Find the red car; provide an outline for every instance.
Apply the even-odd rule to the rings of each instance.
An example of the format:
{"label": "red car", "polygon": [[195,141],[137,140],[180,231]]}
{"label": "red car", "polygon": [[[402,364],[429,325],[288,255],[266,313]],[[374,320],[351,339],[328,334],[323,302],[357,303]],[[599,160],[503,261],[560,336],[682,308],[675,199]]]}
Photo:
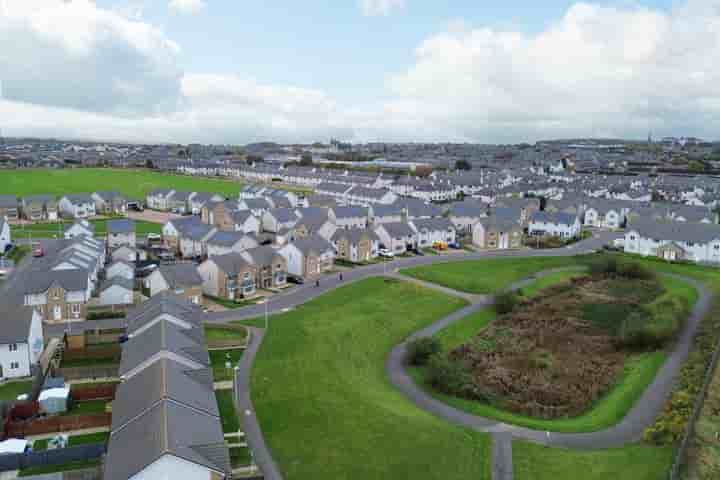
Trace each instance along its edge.
{"label": "red car", "polygon": [[43,257],[44,255],[44,251],[41,245],[39,244],[34,244],[32,247],[32,253],[33,257]]}

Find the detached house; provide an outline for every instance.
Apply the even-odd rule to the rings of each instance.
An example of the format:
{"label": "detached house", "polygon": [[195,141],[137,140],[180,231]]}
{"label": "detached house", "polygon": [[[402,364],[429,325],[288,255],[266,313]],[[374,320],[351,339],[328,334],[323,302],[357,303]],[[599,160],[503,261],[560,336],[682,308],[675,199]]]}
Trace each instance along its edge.
{"label": "detached house", "polygon": [[624,224],[627,216],[631,209],[626,203],[622,202],[599,199],[593,199],[585,211],[584,220],[584,225],[598,228],[611,229],[620,229]]}
{"label": "detached house", "polygon": [[232,301],[253,296],[256,291],[257,267],[249,262],[240,253],[229,253],[224,255],[213,256],[198,266],[198,271],[203,281],[202,288],[204,294],[211,296],[227,299]]}
{"label": "detached house", "polygon": [[374,230],[380,241],[381,246],[388,249],[396,254],[402,254],[409,250],[415,250],[417,247],[417,233],[407,222],[398,222],[396,223],[386,223],[375,226]]}
{"label": "detached house", "polygon": [[342,260],[355,263],[367,262],[378,257],[379,243],[379,238],[375,232],[368,229],[351,228],[347,229],[337,229],[333,235],[331,240],[336,252],[336,258]]}
{"label": "detached house", "polygon": [[30,195],[23,198],[21,202],[23,216],[26,220],[37,221],[53,221],[58,220],[58,202],[53,196],[47,195]]}
{"label": "detached house", "polygon": [[403,208],[399,205],[395,204],[391,205],[376,204],[369,207],[369,214],[373,225],[376,225],[384,223],[397,223],[403,221]]}
{"label": "detached house", "polygon": [[260,244],[252,237],[242,232],[228,231],[216,231],[206,240],[207,248],[206,253],[208,257],[227,254],[228,253],[240,253],[251,248],[255,248]]}
{"label": "detached house", "polygon": [[78,237],[88,237],[92,238],[95,233],[95,225],[90,223],[86,220],[75,221],[72,225],[66,227],[64,230],[64,239],[70,239]]}
{"label": "detached house", "polygon": [[263,230],[267,232],[276,233],[290,229],[296,224],[300,217],[295,211],[289,208],[278,208],[265,211],[262,217],[262,222]]}
{"label": "detached house", "polygon": [[281,248],[278,253],[286,259],[287,263],[288,273],[305,278],[312,278],[317,276],[332,268],[335,256],[335,251],[333,245],[322,237],[316,235],[307,238],[299,239]]}
{"label": "detached house", "polygon": [[63,216],[69,218],[82,219],[92,217],[96,215],[95,202],[89,194],[74,194],[72,195],[66,195],[61,198],[59,204],[60,211]]}
{"label": "detached house", "polygon": [[18,220],[20,217],[20,212],[19,203],[17,197],[13,195],[0,195],[0,218],[3,217],[7,218],[7,220],[12,221]]}
{"label": "detached house", "polygon": [[120,219],[116,220],[111,220],[107,222],[107,243],[110,250],[122,246],[129,246],[134,248],[136,244],[135,222],[133,220],[125,219]]}
{"label": "detached house", "polygon": [[44,347],[42,317],[36,309],[24,306],[18,307],[6,305],[0,307],[3,312],[0,331],[0,382],[15,378],[29,377],[32,373],[32,366],[38,363]]}
{"label": "detached house", "polygon": [[475,225],[480,222],[483,218],[487,217],[489,208],[487,204],[473,201],[467,201],[454,204],[450,207],[449,215],[449,219],[457,230],[458,234],[472,234]]}
{"label": "detached house", "polygon": [[147,195],[146,200],[147,207],[154,210],[166,211],[170,211],[170,199],[175,192],[175,189],[168,189],[162,188],[154,190]]}
{"label": "detached house", "polygon": [[270,246],[262,246],[247,250],[241,254],[246,261],[255,266],[257,270],[256,283],[257,288],[263,289],[278,288],[286,285],[288,268],[287,261],[284,256]]}
{"label": "detached house", "polygon": [[483,249],[513,249],[522,247],[523,230],[519,223],[512,219],[494,216],[482,218],[475,225],[472,232],[473,244]]}
{"label": "detached house", "polygon": [[37,309],[46,323],[60,323],[68,321],[75,321],[84,319],[86,315],[86,305],[90,298],[93,288],[86,270],[80,269],[60,269],[41,272],[34,272],[25,279],[23,286],[25,291],[24,300],[25,305]]}
{"label": "detached house", "polygon": [[240,210],[231,212],[231,217],[233,225],[232,230],[238,231],[247,234],[258,234],[261,230],[261,222],[249,210],[239,211]]}
{"label": "detached house", "polygon": [[99,191],[93,193],[91,196],[95,203],[95,209],[97,213],[109,215],[116,214],[124,214],[127,210],[127,198],[118,192],[114,191]]}
{"label": "detached house", "polygon": [[528,230],[531,236],[552,236],[567,239],[579,237],[581,232],[581,225],[578,217],[570,214],[560,213],[536,212],[531,217]]}
{"label": "detached house", "polygon": [[625,234],[624,245],[625,252],[648,256],[653,256],[670,261],[685,260],[699,263],[720,264],[720,225],[704,223],[657,222],[650,220],[638,220],[628,226]]}
{"label": "detached house", "polygon": [[4,217],[0,217],[0,253],[4,253],[10,249],[12,245],[11,234],[11,229],[8,223]]}
{"label": "detached house", "polygon": [[359,206],[348,206],[344,207],[334,207],[329,210],[329,217],[339,229],[349,229],[351,228],[366,229],[368,224],[369,213],[368,208]]}
{"label": "detached house", "polygon": [[185,298],[195,304],[202,304],[202,291],[203,279],[199,274],[195,265],[191,263],[180,263],[169,265],[162,265],[146,278],[146,285],[150,292],[150,296],[154,296],[165,291],[169,291]]}
{"label": "detached house", "polygon": [[439,242],[450,244],[456,244],[456,231],[454,226],[448,218],[429,218],[427,219],[414,219],[409,222],[410,226],[417,232],[417,244],[419,248],[424,248],[431,247],[434,243]]}

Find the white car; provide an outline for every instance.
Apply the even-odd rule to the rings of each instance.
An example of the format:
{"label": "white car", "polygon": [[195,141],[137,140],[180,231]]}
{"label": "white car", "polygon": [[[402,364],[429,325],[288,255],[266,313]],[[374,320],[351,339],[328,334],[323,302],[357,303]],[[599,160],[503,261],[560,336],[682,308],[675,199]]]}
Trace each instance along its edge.
{"label": "white car", "polygon": [[394,258],[394,256],[395,256],[393,252],[387,249],[379,249],[378,253],[381,257],[390,258]]}

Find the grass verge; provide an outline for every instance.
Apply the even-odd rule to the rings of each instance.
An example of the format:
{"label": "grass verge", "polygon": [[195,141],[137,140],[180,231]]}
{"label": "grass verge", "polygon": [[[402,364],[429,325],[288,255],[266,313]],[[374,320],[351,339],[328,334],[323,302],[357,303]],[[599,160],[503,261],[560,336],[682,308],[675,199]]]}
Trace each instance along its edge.
{"label": "grass verge", "polygon": [[233,392],[230,388],[226,390],[216,390],[215,393],[218,406],[220,413],[223,431],[225,433],[237,432],[240,428],[239,419],[238,419],[233,397]]}

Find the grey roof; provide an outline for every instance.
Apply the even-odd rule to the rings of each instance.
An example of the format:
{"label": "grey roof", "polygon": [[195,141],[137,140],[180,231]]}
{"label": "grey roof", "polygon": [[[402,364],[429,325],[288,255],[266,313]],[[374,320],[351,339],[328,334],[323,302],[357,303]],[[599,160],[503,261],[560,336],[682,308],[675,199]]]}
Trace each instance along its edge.
{"label": "grey roof", "polygon": [[267,214],[271,215],[280,223],[290,223],[298,220],[298,216],[294,209],[287,208],[277,208],[268,210]]}
{"label": "grey roof", "polygon": [[214,256],[208,260],[215,263],[219,269],[223,271],[227,276],[232,277],[236,276],[241,271],[245,269],[249,266],[254,268],[240,253],[227,253],[229,254]]}
{"label": "grey roof", "polygon": [[24,285],[25,293],[42,293],[54,286],[62,287],[66,291],[86,291],[88,286],[88,275],[87,271],[80,269],[74,269],[72,270],[35,270],[29,275],[25,276]]}
{"label": "grey roof", "polygon": [[203,340],[204,336],[195,329],[185,329],[167,320],[162,319],[140,333],[131,337],[123,346],[123,352],[119,370],[121,377],[145,362],[158,352],[167,351],[203,366],[209,366],[210,362],[206,347]]}
{"label": "grey roof", "polygon": [[128,290],[132,291],[134,288],[134,280],[119,276],[115,276],[102,282],[100,286],[99,290],[102,291],[114,286],[120,286]]}
{"label": "grey roof", "polygon": [[397,204],[387,205],[379,204],[371,206],[374,217],[402,216],[402,207],[396,203]]}
{"label": "grey roof", "polygon": [[214,245],[227,247],[231,247],[235,245],[245,237],[247,236],[244,232],[238,231],[222,231],[218,230],[207,239],[207,243]]}
{"label": "grey roof", "polygon": [[351,244],[356,244],[362,240],[366,236],[373,241],[377,241],[378,237],[376,233],[372,230],[368,229],[362,229],[354,227],[349,229],[340,229],[336,230],[332,237],[333,242],[336,242],[344,238],[348,240]]}
{"label": "grey roof", "polygon": [[94,235],[95,229],[95,224],[87,222],[87,226],[81,221],[78,220],[64,227],[63,231],[66,232],[73,228],[73,227],[77,225],[90,232]]}
{"label": "grey roof", "polygon": [[55,197],[50,195],[38,194],[40,195],[28,195],[22,198],[23,203],[27,205],[33,203],[41,203],[45,204],[46,203],[55,201]]}
{"label": "grey roof", "polygon": [[416,233],[412,228],[407,222],[392,222],[379,225],[378,228],[384,228],[387,233],[393,238],[410,237],[414,236]]}
{"label": "grey roof", "polygon": [[126,480],[144,469],[165,454],[170,454],[219,472],[224,475],[230,475],[231,469],[228,449],[225,444],[220,422],[213,417],[168,400],[163,400],[121,429],[113,432],[110,437],[104,471],[104,480]]}
{"label": "grey roof", "polygon": [[512,219],[504,217],[500,217],[492,215],[485,218],[481,218],[479,222],[484,228],[489,229],[496,229],[501,231],[505,231],[520,230],[521,227],[516,219]]}
{"label": "grey roof", "polygon": [[191,263],[176,263],[178,264],[161,265],[157,271],[159,272],[168,284],[170,289],[188,286],[196,286],[202,284],[202,279],[198,272],[195,264]]}
{"label": "grey roof", "polygon": [[2,311],[2,316],[0,319],[0,344],[19,343],[27,343],[29,332],[33,314],[33,307],[19,306],[8,304],[0,305],[0,311]]}
{"label": "grey roof", "polygon": [[319,184],[315,188],[316,191],[327,192],[331,192],[337,194],[343,194],[348,191],[351,187],[348,185],[336,183],[324,182]]}
{"label": "grey roof", "polygon": [[251,198],[249,199],[245,199],[241,201],[244,202],[248,209],[253,210],[257,209],[264,210],[268,210],[272,208],[272,206],[269,201],[263,198]]}
{"label": "grey roof", "polygon": [[487,215],[488,211],[488,205],[478,201],[463,201],[451,205],[449,210],[450,216],[457,217],[462,217],[479,218]]}
{"label": "grey roof", "polygon": [[331,209],[336,219],[357,218],[368,218],[368,208],[359,206],[342,206],[340,207],[334,207]]}
{"label": "grey roof", "polygon": [[247,257],[251,259],[253,264],[259,266],[268,265],[272,263],[275,258],[278,254],[277,250],[268,245],[265,245],[250,249],[249,249],[242,253]]}
{"label": "grey roof", "polygon": [[[173,360],[163,359],[154,363],[150,366],[119,385],[115,400],[112,405],[112,431],[120,428],[139,414],[151,408],[155,403],[165,399],[170,399],[213,416],[219,416],[216,399],[214,395],[212,369],[208,368],[198,369],[189,369],[184,365]],[[142,395],[137,394],[142,391]]]}
{"label": "grey roof", "polygon": [[115,191],[96,191],[95,193],[107,202],[112,202],[112,201],[117,199],[124,200],[125,196],[119,192]]}
{"label": "grey roof", "polygon": [[412,220],[412,224],[420,231],[426,230],[429,231],[442,231],[455,230],[455,227],[449,219],[440,217],[442,218],[436,218],[416,219]]}
{"label": "grey roof", "polygon": [[173,189],[167,188],[158,188],[150,192],[149,196],[161,196],[166,197],[171,191],[172,193]]}
{"label": "grey roof", "polygon": [[73,204],[80,203],[94,203],[90,194],[68,194],[63,197],[66,198]]}
{"label": "grey roof", "polygon": [[132,333],[161,315],[166,314],[183,320],[198,327],[201,332],[204,316],[201,308],[183,297],[167,291],[158,294],[152,297],[147,301],[128,311],[126,317],[127,326],[128,333]]}
{"label": "grey roof", "polygon": [[249,218],[254,216],[250,210],[236,210],[231,212],[231,216],[235,224],[244,224]]}
{"label": "grey roof", "polygon": [[334,251],[332,244],[322,237],[318,235],[311,235],[310,237],[298,239],[292,244],[305,255],[315,251],[318,255],[330,251]]}
{"label": "grey roof", "polygon": [[570,226],[574,224],[578,216],[562,212],[552,213],[543,211],[541,212],[535,212],[532,216],[531,221],[536,222],[540,222],[558,225],[566,225]]}
{"label": "grey roof", "polygon": [[107,233],[117,233],[122,234],[127,233],[131,233],[135,232],[135,221],[128,219],[118,219],[107,221]]}
{"label": "grey roof", "polygon": [[188,217],[188,219],[184,219],[181,221],[171,220],[172,225],[177,229],[181,237],[188,238],[197,241],[199,241],[206,237],[209,233],[216,228],[212,226],[204,223],[197,217]]}
{"label": "grey roof", "polygon": [[14,195],[0,195],[0,208],[17,208],[18,206],[18,198]]}
{"label": "grey roof", "polygon": [[720,225],[716,224],[684,222],[658,222],[648,219],[639,219],[634,221],[627,227],[627,231],[637,231],[641,236],[657,240],[686,242],[705,243],[715,240],[720,240]]}

